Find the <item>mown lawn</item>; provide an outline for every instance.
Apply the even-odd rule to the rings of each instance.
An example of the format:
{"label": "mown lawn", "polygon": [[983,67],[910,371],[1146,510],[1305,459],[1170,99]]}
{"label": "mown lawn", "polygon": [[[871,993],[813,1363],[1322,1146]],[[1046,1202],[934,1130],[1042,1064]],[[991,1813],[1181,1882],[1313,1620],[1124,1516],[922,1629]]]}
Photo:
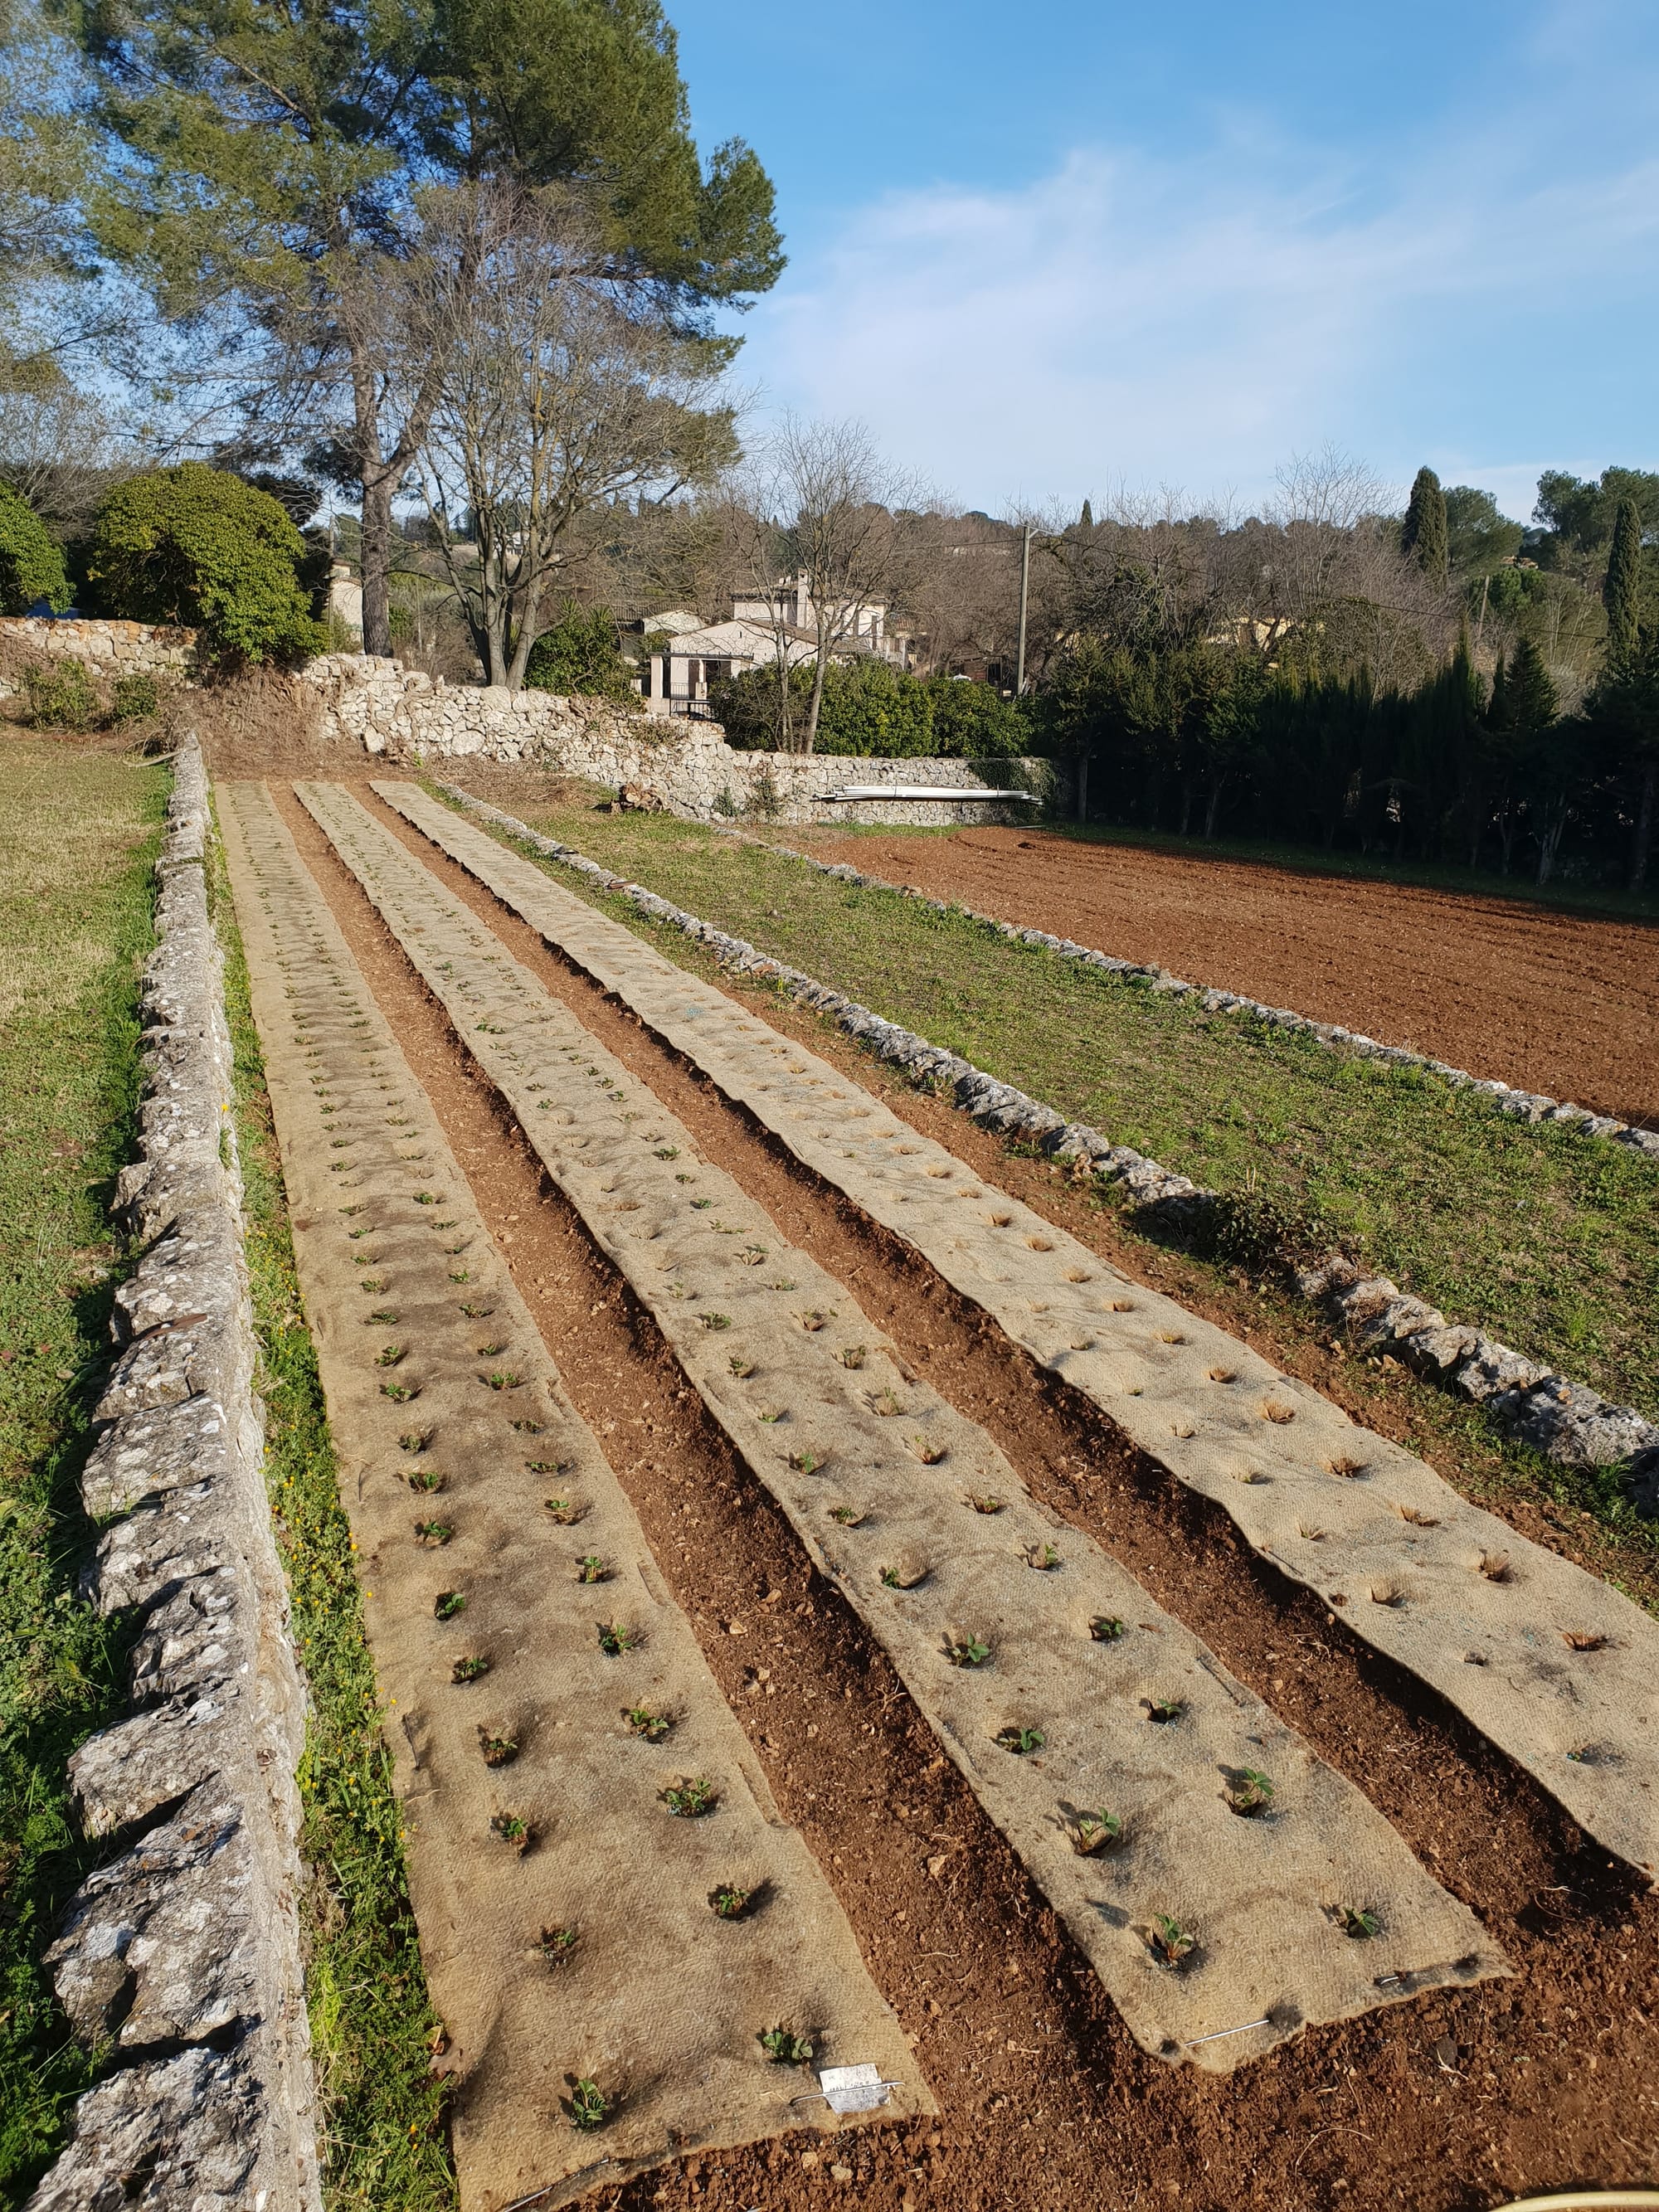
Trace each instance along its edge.
{"label": "mown lawn", "polygon": [[129,1258],[106,1218],[114,1174],[131,1152],[137,1085],[137,979],[152,939],[152,865],[168,781],[164,767],[67,744],[0,735],[0,2204],[19,2204],[62,2142],[68,2105],[93,2079],[96,2061],[72,2041],[40,1960],[64,1902],[106,1846],[82,1844],[69,1812],[64,1767],[75,1747],[120,1709],[124,1693],[119,1632],[76,1597],[76,1576],[94,1534],[80,1510],[77,1481],[89,1442],[88,1414],[107,1357],[110,1301]]}
{"label": "mown lawn", "polygon": [[301,1845],[313,1880],[304,1903],[307,2001],[323,2120],[324,2196],[330,2212],[443,2212],[455,2203],[440,2079],[431,2070],[441,2031],[428,1999],[406,1882],[402,1829],[378,1683],[364,1632],[361,1590],[311,1337],[303,1320],[283,1180],[240,936],[222,866],[212,879],[216,921],[227,957],[226,997],[235,1057],[235,1110],[245,1192],[246,1240],[266,1426],[266,1478],[292,1605],[292,1626],[312,1700],[300,1784],[306,1822]]}
{"label": "mown lawn", "polygon": [[1041,1100],[1206,1184],[1228,1193],[1267,1192],[1328,1223],[1346,1248],[1443,1310],[1624,1401],[1659,1416],[1659,1163],[1558,1127],[1529,1128],[1424,1073],[1379,1065],[1235,1016],[1213,1015],[1006,940],[958,912],[939,913],[896,893],[847,885],[787,857],[668,817],[564,808],[537,810],[533,824],[973,1061]]}

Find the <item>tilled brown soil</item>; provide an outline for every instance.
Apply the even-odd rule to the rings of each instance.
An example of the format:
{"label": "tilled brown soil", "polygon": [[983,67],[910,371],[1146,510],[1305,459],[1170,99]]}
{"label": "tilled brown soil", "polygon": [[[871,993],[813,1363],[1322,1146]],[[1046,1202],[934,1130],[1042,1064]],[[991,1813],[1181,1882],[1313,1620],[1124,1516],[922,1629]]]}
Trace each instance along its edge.
{"label": "tilled brown soil", "polygon": [[1085,844],[1036,830],[969,828],[947,837],[853,836],[792,828],[781,841],[884,878],[1137,962],[1160,964],[1191,982],[1233,991],[1443,1060],[1474,1073],[1659,1127],[1659,927],[1586,917],[1528,903],[1116,845]]}
{"label": "tilled brown soil", "polygon": [[836,1270],[937,1387],[992,1427],[1035,1489],[1100,1538],[1364,1785],[1446,1882],[1475,1904],[1521,1969],[1514,1982],[1420,2000],[1344,2029],[1320,2032],[1227,2078],[1170,2071],[1140,2055],[860,1625],[809,1567],[781,1514],[745,1474],[609,1262],[544,1178],[520,1133],[310,820],[284,794],[284,811],[443,1125],[580,1410],[593,1426],[638,1510],[663,1572],[763,1758],[786,1815],[799,1822],[852,1920],[869,1966],[914,2038],[942,2111],[938,2122],[706,2155],[595,2199],[614,2206],[809,2208],[857,2196],[887,2212],[1095,2204],[1478,2206],[1533,2187],[1645,2179],[1659,2136],[1648,2056],[1659,1988],[1659,1912],[1584,1852],[1559,1814],[1466,1732],[1346,1644],[1328,1618],[1277,1589],[1228,1536],[1061,1395],[1043,1391],[1017,1356],[612,1006],[483,901],[504,942],[647,1079],[784,1226]]}

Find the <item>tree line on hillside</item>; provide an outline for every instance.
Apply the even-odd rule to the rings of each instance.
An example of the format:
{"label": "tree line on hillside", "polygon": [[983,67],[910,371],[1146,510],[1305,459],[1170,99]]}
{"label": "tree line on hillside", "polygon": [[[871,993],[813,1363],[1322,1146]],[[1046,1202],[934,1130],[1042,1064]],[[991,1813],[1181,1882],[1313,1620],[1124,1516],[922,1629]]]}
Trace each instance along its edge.
{"label": "tree line on hillside", "polygon": [[[330,559],[344,556],[362,580],[363,645],[457,676],[632,696],[650,621],[671,607],[716,621],[743,597],[776,647],[714,696],[733,743],[859,753],[1048,753],[1088,759],[1096,813],[1189,836],[1244,834],[1642,884],[1653,843],[1659,699],[1654,590],[1659,474],[1546,472],[1529,524],[1509,520],[1488,492],[1419,474],[1402,512],[1358,466],[1331,454],[1292,463],[1259,514],[1151,509],[997,518],[951,507],[848,424],[786,422],[748,447],[724,378],[738,345],[713,319],[768,289],[784,265],[769,178],[742,141],[698,152],[673,33],[656,0],[404,0],[390,10],[248,9],[239,0],[97,0],[49,18],[21,0],[0,62],[0,603],[64,605],[193,623],[225,668],[343,641],[325,618]],[[152,410],[147,427],[118,422],[96,395],[120,380]],[[883,646],[860,632],[872,605],[886,610]]]}

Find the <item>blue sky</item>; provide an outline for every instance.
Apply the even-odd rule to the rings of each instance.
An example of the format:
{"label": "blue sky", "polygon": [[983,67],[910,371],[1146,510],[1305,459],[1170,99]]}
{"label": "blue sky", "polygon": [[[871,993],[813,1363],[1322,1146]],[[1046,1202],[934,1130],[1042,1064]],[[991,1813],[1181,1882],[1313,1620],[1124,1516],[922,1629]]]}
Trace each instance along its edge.
{"label": "blue sky", "polygon": [[1541,467],[1659,466],[1659,6],[1652,0],[1268,0],[1255,8],[1200,0],[846,0],[817,9],[795,0],[669,0],[701,143],[746,137],[775,177],[791,264],[777,289],[747,315],[739,373],[757,409],[863,418],[891,453],[969,506],[1102,501],[1120,488],[1257,504],[1288,456],[1335,443],[1398,486],[1425,459],[1449,482],[1479,483],[1524,518]]}

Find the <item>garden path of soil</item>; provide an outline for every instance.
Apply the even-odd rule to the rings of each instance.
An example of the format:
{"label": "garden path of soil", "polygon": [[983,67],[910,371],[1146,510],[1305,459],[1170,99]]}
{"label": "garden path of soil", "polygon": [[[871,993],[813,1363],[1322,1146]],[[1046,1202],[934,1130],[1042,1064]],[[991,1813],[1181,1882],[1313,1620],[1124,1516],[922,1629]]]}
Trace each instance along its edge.
{"label": "garden path of soil", "polygon": [[1659,926],[1588,917],[1530,903],[1113,844],[1085,843],[1034,829],[972,828],[946,836],[858,836],[791,827],[780,842],[906,886],[1137,963],[1158,963],[1194,984],[1231,990],[1509,1084],[1659,1127]]}
{"label": "garden path of soil", "polygon": [[1042,2212],[1067,2203],[1236,2208],[1487,2206],[1528,2188],[1645,2179],[1659,2142],[1647,2055],[1659,1992],[1659,1913],[1651,1897],[1632,1898],[1518,1777],[1270,1586],[1225,1539],[1031,1378],[1008,1349],[905,1267],[852,1210],[838,1205],[623,1014],[473,890],[502,941],[661,1094],[794,1237],[805,1238],[944,1391],[994,1428],[1035,1488],[1098,1535],[1365,1786],[1449,1886],[1474,1902],[1520,1968],[1515,1981],[1417,2002],[1305,2039],[1227,2078],[1170,2071],[1141,2056],[856,1620],[811,1570],[781,1513],[743,1471],[645,1316],[567,1205],[314,824],[279,787],[283,811],[434,1107],[568,1386],[632,1497],[664,1575],[762,1757],[786,1815],[799,1824],[853,1922],[869,1966],[913,2036],[942,2111],[939,2122],[698,2156],[592,2200],[612,2208],[762,2207],[774,2212],[860,2199],[882,2212]]}

